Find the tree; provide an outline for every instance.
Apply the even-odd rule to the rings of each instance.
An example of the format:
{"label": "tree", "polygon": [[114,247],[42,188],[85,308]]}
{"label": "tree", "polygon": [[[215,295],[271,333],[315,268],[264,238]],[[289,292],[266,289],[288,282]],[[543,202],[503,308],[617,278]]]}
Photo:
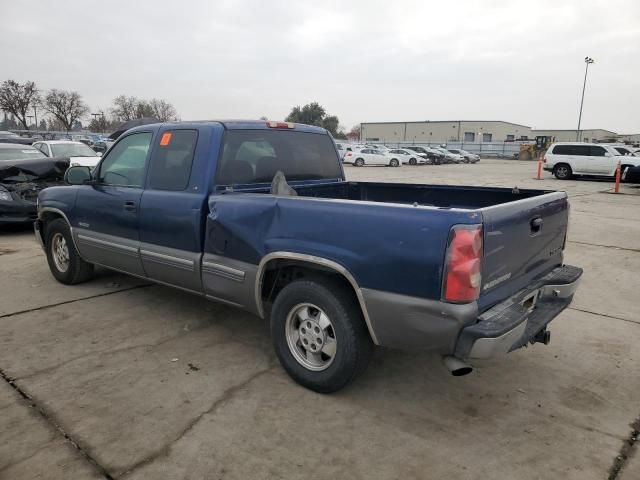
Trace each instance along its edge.
{"label": "tree", "polygon": [[157,119],[162,122],[176,120],[178,119],[176,110],[174,106],[165,100],[153,98],[149,101],[132,96],[128,97],[124,95],[120,95],[113,100],[113,106],[111,110],[112,115],[121,121],[127,121],[144,117],[152,117]]}
{"label": "tree", "polygon": [[132,96],[128,97],[124,95],[120,95],[113,100],[113,106],[111,109],[111,113],[121,121],[128,121],[136,118],[136,109],[139,102],[137,98]]}
{"label": "tree", "polygon": [[47,124],[45,119],[41,119],[40,122],[38,129],[42,131],[48,130],[47,129]]}
{"label": "tree", "polygon": [[173,105],[161,99],[156,99],[154,98],[149,101],[149,106],[152,112],[152,116],[163,122],[179,120],[178,119],[176,110]]}
{"label": "tree", "polygon": [[28,81],[23,84],[21,84],[13,80],[5,80],[0,87],[0,109],[13,114],[28,131],[29,127],[27,121],[27,114],[28,110],[39,102],[40,98],[38,90],[34,82]]}
{"label": "tree", "polygon": [[71,130],[81,117],[85,116],[89,111],[88,106],[83,102],[81,97],[78,92],[53,89],[45,95],[44,105],[44,109],[56,118],[68,132]]}
{"label": "tree", "polygon": [[327,115],[326,110],[321,105],[316,102],[312,102],[302,107],[296,105],[284,121],[319,126],[324,128],[330,132],[335,137],[340,138],[344,138],[344,133],[339,130],[339,120],[337,116],[333,115]]}
{"label": "tree", "polygon": [[360,125],[356,125],[351,128],[351,129],[346,135],[347,138],[352,141],[358,141],[360,140],[361,132]]}

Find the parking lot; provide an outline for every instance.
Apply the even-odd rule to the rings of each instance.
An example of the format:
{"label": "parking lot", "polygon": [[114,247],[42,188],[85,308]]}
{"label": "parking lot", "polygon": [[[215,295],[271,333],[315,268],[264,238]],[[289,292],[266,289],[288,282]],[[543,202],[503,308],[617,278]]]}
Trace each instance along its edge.
{"label": "parking lot", "polygon": [[322,396],[298,386],[281,370],[271,346],[266,323],[256,317],[176,290],[103,270],[91,282],[71,287],[60,284],[51,277],[45,257],[29,229],[0,232],[0,373],[0,478],[14,480],[38,478],[83,479],[182,479],[341,478],[568,479],[640,479],[640,456],[629,443],[640,426],[640,311],[638,300],[640,261],[640,186],[623,184],[619,195],[612,194],[611,181],[585,180],[558,181],[546,172],[544,181],[535,180],[536,162],[483,159],[479,164],[402,167],[344,167],[349,180],[565,189],[571,197],[571,221],[565,261],[586,270],[574,303],[551,324],[551,345],[534,345],[499,359],[474,363],[475,371],[466,377],[451,377],[437,355],[379,349],[365,374],[343,392]]}

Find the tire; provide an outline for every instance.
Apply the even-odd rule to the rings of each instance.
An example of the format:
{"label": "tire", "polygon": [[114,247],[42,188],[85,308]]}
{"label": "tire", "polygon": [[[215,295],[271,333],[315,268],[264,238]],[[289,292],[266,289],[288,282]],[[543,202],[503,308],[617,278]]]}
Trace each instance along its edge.
{"label": "tire", "polygon": [[399,167],[400,165],[399,161],[398,160],[394,158],[393,160],[392,158],[389,164],[391,167]]}
{"label": "tire", "polygon": [[58,218],[46,224],[46,235],[45,246],[47,259],[51,273],[59,282],[69,285],[80,283],[90,279],[93,273],[93,265],[84,261],[79,255],[74,244],[69,226],[64,219]]}
{"label": "tire", "polygon": [[417,165],[417,161],[416,158],[410,158],[409,161],[409,165],[413,166]]}
{"label": "tire", "polygon": [[[626,175],[627,169],[631,167],[630,165],[622,165],[621,168],[620,175],[620,179],[621,183],[626,183]],[[615,171],[614,173],[614,183],[615,181]]]}
{"label": "tire", "polygon": [[556,178],[560,180],[566,180],[571,179],[573,175],[571,167],[568,164],[562,163],[554,166],[553,173]]}
{"label": "tire", "polygon": [[358,167],[361,167],[365,165],[364,159],[360,158],[359,158],[355,160],[354,165]]}
{"label": "tire", "polygon": [[[276,354],[282,366],[292,379],[306,388],[321,393],[331,393],[344,388],[366,369],[373,352],[373,345],[358,305],[351,294],[342,284],[326,279],[301,279],[293,282],[284,287],[277,296],[272,308],[270,324],[272,340]],[[316,348],[316,352],[311,352],[310,346]]]}

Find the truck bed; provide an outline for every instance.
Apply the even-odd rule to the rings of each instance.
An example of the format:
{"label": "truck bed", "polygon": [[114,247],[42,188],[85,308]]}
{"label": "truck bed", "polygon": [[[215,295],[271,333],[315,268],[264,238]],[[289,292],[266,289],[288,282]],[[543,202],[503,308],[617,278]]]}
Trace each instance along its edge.
{"label": "truck bed", "polygon": [[[477,209],[498,205],[551,193],[549,190],[485,187],[416,184],[408,184],[373,182],[343,182],[300,185],[292,184],[298,196],[307,197],[374,202],[427,206],[442,208]],[[251,189],[256,193],[269,193],[269,187]]]}

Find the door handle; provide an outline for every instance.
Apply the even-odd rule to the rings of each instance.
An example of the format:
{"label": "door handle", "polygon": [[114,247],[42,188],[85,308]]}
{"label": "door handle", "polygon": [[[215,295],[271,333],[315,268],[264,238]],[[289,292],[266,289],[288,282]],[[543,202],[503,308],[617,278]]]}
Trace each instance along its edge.
{"label": "door handle", "polygon": [[135,212],[136,210],[136,203],[132,201],[127,201],[125,202],[124,203],[124,208],[126,211],[130,211]]}

